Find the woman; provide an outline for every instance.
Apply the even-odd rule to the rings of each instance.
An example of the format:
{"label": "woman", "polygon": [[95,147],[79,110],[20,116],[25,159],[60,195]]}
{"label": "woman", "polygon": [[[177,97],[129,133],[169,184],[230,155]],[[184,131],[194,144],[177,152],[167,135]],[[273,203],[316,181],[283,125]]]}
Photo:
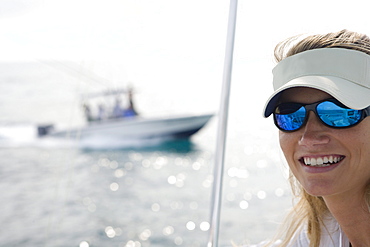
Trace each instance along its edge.
{"label": "woman", "polygon": [[336,33],[309,36],[299,41],[297,36],[279,44],[275,50],[275,57],[278,63],[273,71],[275,91],[267,102],[264,112],[266,118],[273,114],[274,121],[279,130],[279,139],[282,150],[290,168],[290,179],[294,194],[299,199],[287,219],[278,237],[281,241],[270,246],[312,247],[345,246],[361,247],[370,246],[370,116],[370,77],[370,37],[344,30]]}

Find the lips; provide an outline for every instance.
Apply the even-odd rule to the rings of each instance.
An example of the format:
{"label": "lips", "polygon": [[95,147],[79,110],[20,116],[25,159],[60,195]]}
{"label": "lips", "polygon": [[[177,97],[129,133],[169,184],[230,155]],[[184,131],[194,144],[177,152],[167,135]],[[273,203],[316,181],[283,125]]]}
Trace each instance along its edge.
{"label": "lips", "polygon": [[312,157],[306,156],[301,158],[300,161],[302,163],[306,166],[315,167],[327,167],[338,163],[344,159],[345,157],[346,156],[338,155],[330,155],[326,156]]}

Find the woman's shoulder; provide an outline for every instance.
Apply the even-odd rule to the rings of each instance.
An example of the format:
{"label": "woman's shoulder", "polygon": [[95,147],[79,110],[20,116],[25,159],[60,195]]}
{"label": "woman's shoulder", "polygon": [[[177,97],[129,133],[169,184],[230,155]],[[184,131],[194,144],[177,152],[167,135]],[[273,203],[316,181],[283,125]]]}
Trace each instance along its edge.
{"label": "woman's shoulder", "polygon": [[[309,243],[305,229],[302,227],[301,229],[296,232],[290,241],[288,245],[285,244],[284,246],[289,247],[305,247],[309,246]],[[282,246],[283,241],[279,240],[275,241],[263,241],[258,244],[242,246],[243,247],[278,247]]]}
{"label": "woman's shoulder", "polygon": [[279,240],[271,243],[271,241],[263,241],[258,244],[242,246],[243,247],[267,247],[265,246],[272,247],[278,247],[280,245],[281,241]]}
{"label": "woman's shoulder", "polygon": [[[328,247],[345,246],[349,246],[349,242],[348,239],[342,231],[339,225],[335,219],[331,217],[326,217],[324,220],[324,225],[322,228],[320,243],[320,247]],[[309,246],[310,242],[308,237],[307,228],[306,226],[302,226],[293,236],[290,240],[289,244],[283,246],[292,247],[305,247]],[[248,245],[242,247],[276,247],[281,246],[282,241],[277,241],[272,243],[267,241],[265,241],[255,245]]]}
{"label": "woman's shoulder", "polygon": [[[337,222],[334,218],[330,217],[328,217],[324,219],[324,225],[322,226],[322,230],[320,242],[320,247],[325,247],[348,246],[349,242],[347,238],[340,228],[339,224]],[[309,246],[309,240],[307,232],[307,228],[305,227],[300,230],[295,237],[288,246],[291,247],[305,247]]]}

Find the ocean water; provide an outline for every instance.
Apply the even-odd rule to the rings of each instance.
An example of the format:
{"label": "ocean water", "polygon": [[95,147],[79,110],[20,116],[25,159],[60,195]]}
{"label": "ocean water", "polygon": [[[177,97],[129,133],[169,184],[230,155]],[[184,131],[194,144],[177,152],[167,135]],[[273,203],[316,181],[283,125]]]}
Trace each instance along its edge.
{"label": "ocean water", "polygon": [[[58,126],[67,127],[83,124],[78,96],[82,92],[118,85],[98,85],[81,83],[78,77],[65,74],[41,63],[30,62],[26,63],[4,63],[0,65],[0,158],[0,185],[1,203],[0,220],[2,228],[0,232],[0,246],[41,246],[60,247],[73,246],[86,247],[91,246],[108,247],[164,247],[173,246],[196,247],[206,246],[208,241],[217,121],[217,115],[198,133],[189,140],[173,141],[162,144],[139,142],[134,145],[118,145],[104,149],[104,142],[97,148],[84,148],[78,139],[68,140],[38,139],[36,133],[37,124],[54,123]],[[242,104],[231,104],[225,163],[224,185],[220,223],[219,245],[224,247],[239,244],[257,243],[267,238],[271,238],[291,203],[291,197],[280,152],[278,148],[276,131],[269,120],[256,120],[255,111],[244,115],[244,103],[236,91],[232,99]],[[196,97],[186,101],[183,94],[184,88],[180,88],[181,94],[166,92],[166,96],[141,85],[135,101],[143,115],[171,114],[188,109],[192,112],[217,110],[218,93],[207,92],[209,99],[196,102]],[[186,89],[185,95],[191,93],[193,89]]]}

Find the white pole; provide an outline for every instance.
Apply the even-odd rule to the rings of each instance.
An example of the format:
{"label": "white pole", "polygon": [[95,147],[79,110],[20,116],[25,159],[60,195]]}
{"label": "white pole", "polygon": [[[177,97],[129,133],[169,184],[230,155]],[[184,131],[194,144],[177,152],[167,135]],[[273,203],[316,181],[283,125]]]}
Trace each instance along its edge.
{"label": "white pole", "polygon": [[224,165],[225,149],[227,130],[228,111],[230,91],[232,68],[233,55],[235,31],[237,8],[237,0],[230,0],[230,4],[228,26],[225,55],[222,87],[220,107],[218,117],[218,125],[217,140],[215,156],[214,176],[212,196],[210,228],[209,239],[207,247],[217,247],[218,245],[219,229],[222,192],[222,185]]}

